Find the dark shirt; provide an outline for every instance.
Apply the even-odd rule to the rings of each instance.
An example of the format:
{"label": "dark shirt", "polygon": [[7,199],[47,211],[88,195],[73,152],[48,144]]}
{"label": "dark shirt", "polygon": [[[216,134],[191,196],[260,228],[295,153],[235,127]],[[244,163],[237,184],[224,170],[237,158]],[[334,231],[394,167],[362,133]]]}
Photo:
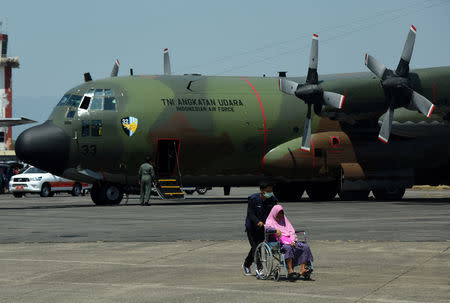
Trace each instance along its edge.
{"label": "dark shirt", "polygon": [[256,193],[248,197],[248,203],[247,214],[245,223],[246,231],[254,231],[258,228],[256,223],[261,222],[265,223],[266,220],[273,206],[277,204],[277,200],[274,196],[263,201],[261,197],[261,193]]}

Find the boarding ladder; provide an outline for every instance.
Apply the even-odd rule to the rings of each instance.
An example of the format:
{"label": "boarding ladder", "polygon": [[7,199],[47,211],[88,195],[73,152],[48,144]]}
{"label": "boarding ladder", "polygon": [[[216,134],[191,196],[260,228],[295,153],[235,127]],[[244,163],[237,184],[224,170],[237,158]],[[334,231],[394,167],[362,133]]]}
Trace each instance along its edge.
{"label": "boarding ladder", "polygon": [[171,177],[169,178],[161,178],[157,179],[158,183],[155,187],[159,195],[162,199],[184,199],[184,193],[181,188],[180,184],[177,179],[178,178]]}

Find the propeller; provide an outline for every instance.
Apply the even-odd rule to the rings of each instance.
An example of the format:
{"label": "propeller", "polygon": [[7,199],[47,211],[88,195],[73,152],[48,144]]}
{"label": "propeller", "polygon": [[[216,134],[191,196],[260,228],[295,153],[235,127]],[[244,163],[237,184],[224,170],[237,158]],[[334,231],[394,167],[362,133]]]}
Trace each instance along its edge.
{"label": "propeller", "polygon": [[[170,56],[169,58],[168,48],[164,48],[164,74],[167,75],[171,75]],[[120,66],[119,58],[114,61],[113,69],[112,69],[110,77],[117,77]],[[89,73],[85,73],[84,78],[85,82],[93,81],[92,80],[92,78]],[[133,75],[133,72],[131,68],[130,71],[130,75]]]}
{"label": "propeller", "polygon": [[119,61],[117,58],[114,63],[113,69],[112,69],[111,73],[111,77],[117,77],[120,65]]}
{"label": "propeller", "polygon": [[378,139],[385,143],[388,142],[392,127],[392,122],[395,108],[413,106],[428,118],[434,110],[434,104],[426,98],[412,89],[409,77],[409,63],[412,56],[417,29],[411,25],[403,50],[399,63],[395,71],[387,69],[385,65],[377,60],[372,55],[365,54],[365,64],[377,77],[381,79],[381,84],[385,92],[388,108],[379,133]]}
{"label": "propeller", "polygon": [[170,56],[169,58],[168,48],[165,48],[164,51],[164,75],[171,75]]}
{"label": "propeller", "polygon": [[[119,61],[120,60],[116,59],[113,66],[110,77],[117,77],[120,65]],[[92,81],[92,78],[89,72],[88,73],[84,73],[84,81],[87,82]]]}
{"label": "propeller", "polygon": [[345,96],[340,94],[323,90],[319,83],[317,70],[318,64],[318,35],[314,34],[312,38],[312,42],[310,54],[309,67],[305,84],[300,84],[286,79],[286,72],[280,72],[279,89],[283,92],[290,95],[294,95],[303,100],[307,105],[307,111],[301,148],[304,151],[310,151],[311,141],[311,117],[312,113],[311,108],[313,105],[315,114],[320,114],[323,105],[325,104],[334,108],[341,109],[345,100]]}

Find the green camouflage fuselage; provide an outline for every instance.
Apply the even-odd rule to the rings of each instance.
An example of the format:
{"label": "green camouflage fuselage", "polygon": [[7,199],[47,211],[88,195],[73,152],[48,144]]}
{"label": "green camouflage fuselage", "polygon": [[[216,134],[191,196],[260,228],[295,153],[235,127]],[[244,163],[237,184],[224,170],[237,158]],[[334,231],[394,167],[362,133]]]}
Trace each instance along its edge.
{"label": "green camouflage fuselage", "polygon": [[[113,89],[117,106],[115,111],[88,111],[67,119],[67,113],[75,108],[68,106],[56,106],[49,119],[71,138],[69,159],[63,175],[77,180],[90,182],[101,181],[124,184],[137,184],[138,168],[148,154],[155,160],[158,139],[176,139],[180,141],[179,158],[179,170],[185,185],[228,185],[235,186],[252,185],[265,177],[305,181],[335,178],[341,163],[359,163],[367,175],[385,170],[412,170],[423,175],[427,181],[427,167],[442,167],[448,165],[450,140],[447,134],[450,130],[445,119],[450,108],[450,67],[412,70],[412,84],[414,89],[435,103],[437,108],[429,120],[414,110],[396,109],[391,140],[387,145],[377,141],[378,119],[386,110],[384,93],[379,80],[367,73],[321,76],[323,89],[346,95],[346,103],[341,111],[323,107],[321,117],[313,114],[312,127],[313,150],[309,153],[300,151],[306,107],[302,100],[279,92],[278,78],[258,77],[215,77],[190,75],[184,76],[136,76],[109,78],[88,82],[71,90],[67,93],[82,95],[92,88]],[[82,136],[82,121],[102,120],[101,136]],[[131,136],[123,131],[122,118],[137,117],[137,128]],[[298,82],[303,82],[305,78],[291,78]]]}

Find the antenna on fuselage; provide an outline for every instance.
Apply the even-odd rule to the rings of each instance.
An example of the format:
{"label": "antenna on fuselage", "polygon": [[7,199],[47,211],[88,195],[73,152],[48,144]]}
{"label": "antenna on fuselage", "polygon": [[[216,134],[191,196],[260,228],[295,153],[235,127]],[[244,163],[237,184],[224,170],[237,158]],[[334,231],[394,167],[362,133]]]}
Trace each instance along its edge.
{"label": "antenna on fuselage", "polygon": [[89,82],[92,81],[92,78],[89,72],[85,73],[84,74],[84,80],[85,82]]}

